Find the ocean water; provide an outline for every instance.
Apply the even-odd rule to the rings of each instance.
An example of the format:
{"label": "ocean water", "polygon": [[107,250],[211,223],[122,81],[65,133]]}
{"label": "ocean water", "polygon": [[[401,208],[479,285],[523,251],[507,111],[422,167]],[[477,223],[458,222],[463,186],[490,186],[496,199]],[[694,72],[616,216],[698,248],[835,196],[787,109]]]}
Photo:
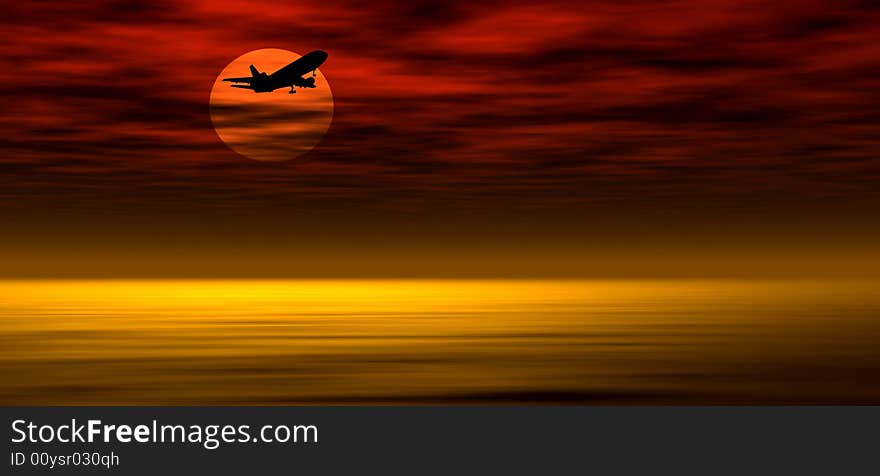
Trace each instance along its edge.
{"label": "ocean water", "polygon": [[38,280],[0,281],[0,405],[339,404],[880,404],[880,282],[867,280],[618,280]]}

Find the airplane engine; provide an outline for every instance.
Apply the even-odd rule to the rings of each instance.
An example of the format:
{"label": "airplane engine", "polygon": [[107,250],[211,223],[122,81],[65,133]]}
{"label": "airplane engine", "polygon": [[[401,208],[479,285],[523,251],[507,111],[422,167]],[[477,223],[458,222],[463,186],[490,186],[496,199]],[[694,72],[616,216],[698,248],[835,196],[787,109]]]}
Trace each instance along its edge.
{"label": "airplane engine", "polygon": [[314,88],[316,87],[315,82],[315,78],[313,77],[309,77],[304,80],[305,85],[304,87],[310,88]]}

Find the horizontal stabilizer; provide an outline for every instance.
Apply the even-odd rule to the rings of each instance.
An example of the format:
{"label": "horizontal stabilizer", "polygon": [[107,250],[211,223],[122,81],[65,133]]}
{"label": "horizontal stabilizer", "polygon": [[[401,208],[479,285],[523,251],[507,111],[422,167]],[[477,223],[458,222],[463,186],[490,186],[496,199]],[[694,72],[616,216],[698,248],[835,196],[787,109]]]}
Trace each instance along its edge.
{"label": "horizontal stabilizer", "polygon": [[250,89],[254,89],[252,85],[233,84],[230,86],[236,88]]}
{"label": "horizontal stabilizer", "polygon": [[250,83],[253,81],[253,77],[239,77],[237,78],[225,78],[221,81],[229,82]]}

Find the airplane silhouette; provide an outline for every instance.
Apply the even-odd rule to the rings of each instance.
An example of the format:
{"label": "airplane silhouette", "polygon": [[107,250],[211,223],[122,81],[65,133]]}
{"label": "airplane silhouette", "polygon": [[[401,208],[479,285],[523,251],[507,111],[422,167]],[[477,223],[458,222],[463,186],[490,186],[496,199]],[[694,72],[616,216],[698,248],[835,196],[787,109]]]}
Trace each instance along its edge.
{"label": "airplane silhouette", "polygon": [[[316,50],[305,55],[271,74],[259,71],[254,65],[250,65],[251,77],[224,78],[223,82],[246,83],[248,84],[231,84],[232,87],[252,90],[256,93],[271,92],[279,88],[290,87],[289,95],[296,92],[295,87],[306,88],[316,88],[315,79],[317,68],[326,61],[328,54],[320,50]],[[302,76],[311,70],[313,76],[306,78]]]}

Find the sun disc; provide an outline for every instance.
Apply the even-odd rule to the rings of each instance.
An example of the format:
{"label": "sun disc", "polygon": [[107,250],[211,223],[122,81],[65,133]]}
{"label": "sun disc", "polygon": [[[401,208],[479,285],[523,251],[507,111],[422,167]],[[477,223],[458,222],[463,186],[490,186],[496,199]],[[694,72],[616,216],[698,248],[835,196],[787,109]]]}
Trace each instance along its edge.
{"label": "sun disc", "polygon": [[223,142],[234,151],[245,157],[260,161],[281,161],[293,159],[313,149],[322,139],[331,123],[334,104],[330,86],[320,69],[315,71],[316,88],[297,88],[295,94],[289,94],[289,88],[282,88],[270,93],[256,93],[251,90],[231,87],[231,82],[223,82],[222,78],[251,76],[249,68],[251,63],[262,72],[271,73],[300,58],[299,54],[287,50],[271,48],[251,51],[237,58],[227,65],[216,79],[210,95],[210,115],[215,130]]}

